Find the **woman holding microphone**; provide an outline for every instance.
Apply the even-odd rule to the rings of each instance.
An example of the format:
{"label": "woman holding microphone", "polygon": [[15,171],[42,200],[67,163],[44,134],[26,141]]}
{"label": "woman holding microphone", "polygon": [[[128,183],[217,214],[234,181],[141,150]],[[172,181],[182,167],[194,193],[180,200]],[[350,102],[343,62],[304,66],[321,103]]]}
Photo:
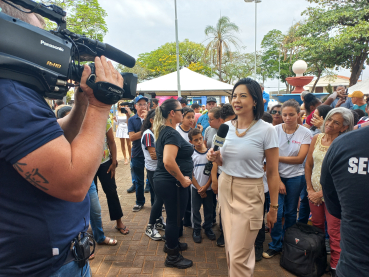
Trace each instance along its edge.
{"label": "woman holding microphone", "polygon": [[156,108],[153,129],[156,140],[157,169],[154,174],[154,184],[156,196],[164,201],[167,217],[165,232],[166,242],[164,250],[168,254],[164,264],[168,267],[187,268],[193,265],[192,261],[184,258],[179,252],[187,249],[187,244],[179,242],[180,223],[182,220],[188,200],[188,194],[186,188],[190,186],[193,167],[192,155],[194,150],[192,145],[184,139],[176,129],[176,125],[182,121],[183,117],[183,109],[178,100],[172,99],[168,99],[160,106]]}
{"label": "woman holding microphone", "polygon": [[238,118],[225,123],[230,127],[223,146],[217,153],[210,149],[208,153],[208,160],[218,163],[223,173],[219,176],[219,203],[222,215],[222,222],[225,240],[225,244],[228,267],[228,274],[233,277],[252,276],[254,271],[255,261],[255,255],[254,242],[259,230],[262,226],[264,209],[263,162],[265,156],[266,162],[266,170],[271,202],[267,220],[268,225],[271,229],[277,218],[278,202],[278,191],[280,180],[278,172],[278,160],[279,154],[277,133],[272,125],[260,120],[264,112],[264,106],[261,88],[257,82],[247,77],[237,82],[233,88],[231,104]]}

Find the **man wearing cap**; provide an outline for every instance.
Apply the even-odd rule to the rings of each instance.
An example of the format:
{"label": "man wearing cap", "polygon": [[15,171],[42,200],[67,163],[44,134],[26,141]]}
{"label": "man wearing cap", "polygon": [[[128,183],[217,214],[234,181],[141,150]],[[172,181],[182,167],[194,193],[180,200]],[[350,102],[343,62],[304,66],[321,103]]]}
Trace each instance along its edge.
{"label": "man wearing cap", "polygon": [[[197,123],[202,125],[203,129],[202,134],[204,137],[205,130],[209,125],[210,127],[209,121],[208,123],[209,118],[208,116],[208,112],[207,112],[201,116],[198,120]],[[214,97],[207,97],[207,102],[206,107],[207,111],[209,111],[217,105],[216,98]]]}
{"label": "man wearing cap", "polygon": [[353,105],[354,103],[353,110],[358,109],[360,109],[364,111],[366,115],[368,115],[366,112],[366,105],[367,105],[364,99],[364,96],[363,92],[359,91],[355,91],[347,96],[351,98]]}
{"label": "man wearing cap", "polygon": [[187,99],[183,97],[178,97],[178,99],[177,99],[180,103],[182,107],[183,108],[187,106]]}
{"label": "man wearing cap", "polygon": [[135,189],[136,193],[136,204],[133,208],[133,212],[137,212],[140,211],[145,203],[144,190],[144,175],[145,163],[144,156],[141,145],[141,135],[142,137],[141,129],[142,123],[145,118],[147,114],[148,106],[148,98],[143,96],[139,95],[134,100],[136,111],[137,109],[137,114],[129,118],[128,123],[128,129],[129,137],[132,142],[131,171],[133,185]]}

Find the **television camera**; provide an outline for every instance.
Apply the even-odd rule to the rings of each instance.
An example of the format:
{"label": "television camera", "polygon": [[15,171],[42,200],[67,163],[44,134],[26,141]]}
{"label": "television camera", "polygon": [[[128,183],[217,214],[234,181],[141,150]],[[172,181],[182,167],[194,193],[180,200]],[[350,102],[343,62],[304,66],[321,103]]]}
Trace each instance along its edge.
{"label": "television camera", "polygon": [[[95,57],[103,55],[110,59],[128,67],[134,67],[135,59],[129,55],[109,45],[82,35],[76,34],[66,29],[66,12],[56,5],[46,5],[29,0],[2,0],[6,3],[20,10],[15,4],[49,19],[58,24],[55,31],[47,31],[0,12],[0,78],[15,80],[32,89],[44,96],[53,99],[62,99],[71,87],[75,86],[73,82],[80,82],[83,69],[79,62],[94,61]],[[92,71],[87,83],[93,90],[96,98],[106,104],[113,104],[122,99],[132,99],[136,96],[137,75],[130,73],[121,73],[124,79],[123,89],[108,83],[102,82],[95,83],[94,64],[89,64]]]}

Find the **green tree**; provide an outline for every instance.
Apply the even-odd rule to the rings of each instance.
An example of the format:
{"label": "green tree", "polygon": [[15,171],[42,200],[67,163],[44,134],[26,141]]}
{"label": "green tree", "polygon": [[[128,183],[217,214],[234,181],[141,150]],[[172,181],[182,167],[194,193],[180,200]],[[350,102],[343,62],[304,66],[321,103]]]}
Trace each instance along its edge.
{"label": "green tree", "polygon": [[[310,7],[302,13],[309,18],[306,23],[307,27],[314,32],[328,34],[328,38],[324,45],[320,45],[321,51],[330,51],[336,54],[335,64],[351,70],[350,82],[350,86],[356,84],[364,65],[367,61],[369,52],[369,1],[365,0],[311,0],[306,1],[317,4],[316,6]],[[319,43],[315,46],[319,47]]]}
{"label": "green tree", "polygon": [[[43,3],[48,4],[54,4],[63,8],[67,13],[67,28],[71,31],[78,34],[85,35],[92,39],[97,39],[102,42],[104,37],[108,31],[107,25],[105,19],[107,15],[106,11],[101,7],[98,0],[49,0],[51,1],[44,0]],[[50,30],[56,28],[56,24],[50,21],[51,20],[46,20],[46,29]]]}
{"label": "green tree", "polygon": [[[155,50],[150,52],[140,54],[136,62],[136,66],[132,69],[142,73],[140,79],[145,80],[154,78],[168,74],[177,70],[176,63],[176,42],[171,43],[166,43]],[[205,64],[202,59],[205,49],[203,45],[198,43],[192,42],[187,39],[179,43],[179,57],[180,67],[187,67],[192,70],[210,77],[211,75],[211,68]],[[141,71],[141,69],[145,69],[145,71]]]}
{"label": "green tree", "polygon": [[216,73],[220,81],[224,81],[222,75],[222,60],[225,55],[228,55],[232,60],[231,45],[235,46],[238,51],[239,46],[238,43],[239,39],[234,35],[235,32],[238,33],[239,29],[237,25],[231,22],[229,18],[223,15],[218,21],[215,27],[208,25],[205,29],[205,35],[210,37],[204,41],[210,40],[205,49],[205,57],[209,60],[215,65],[217,69]]}

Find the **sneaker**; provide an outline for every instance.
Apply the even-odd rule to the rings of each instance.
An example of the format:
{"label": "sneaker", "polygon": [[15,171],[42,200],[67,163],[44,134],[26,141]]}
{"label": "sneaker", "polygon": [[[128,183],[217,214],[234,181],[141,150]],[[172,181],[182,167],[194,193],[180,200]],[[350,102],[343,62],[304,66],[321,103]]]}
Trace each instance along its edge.
{"label": "sneaker", "polygon": [[131,193],[135,192],[136,188],[135,190],[135,186],[133,183],[132,185],[128,190],[127,188],[127,193]]}
{"label": "sneaker", "polygon": [[207,229],[209,230],[205,230],[205,232],[206,236],[210,239],[208,240],[216,240],[216,237],[213,231],[211,230],[213,229]]}
{"label": "sneaker", "polygon": [[148,224],[146,229],[145,234],[151,239],[155,241],[159,241],[163,239],[162,238],[159,232],[150,224]]}
{"label": "sneaker", "polygon": [[221,234],[219,238],[218,237],[216,244],[218,245],[216,246],[223,247],[225,246],[224,238],[224,235],[222,231]]}
{"label": "sneaker", "polygon": [[263,254],[263,247],[261,246],[262,247],[258,246],[255,246],[255,261],[257,262],[262,260]]}
{"label": "sneaker", "polygon": [[262,256],[267,259],[269,259],[280,253],[279,251],[276,251],[272,249],[269,249],[265,252],[263,252]]}
{"label": "sneaker", "polygon": [[329,244],[329,239],[325,239],[325,243],[326,251],[327,254],[331,254],[330,243]]}
{"label": "sneaker", "polygon": [[149,193],[150,191],[150,187],[147,183],[144,190],[145,193]]}
{"label": "sneaker", "polygon": [[336,277],[337,276],[336,273],[336,269],[331,268],[330,271],[330,273],[332,277]]}
{"label": "sneaker", "polygon": [[[188,247],[187,243],[181,243],[179,240],[178,246],[180,251],[184,251],[188,249]],[[165,242],[163,249],[163,252],[166,253],[168,252],[168,248]]]}
{"label": "sneaker", "polygon": [[137,212],[141,210],[143,207],[143,205],[137,205],[137,204],[133,207],[132,211],[135,212]]}
{"label": "sneaker", "polygon": [[166,224],[164,221],[164,218],[161,216],[160,218],[156,220],[156,222],[154,226],[155,229],[160,230],[165,230]]}
{"label": "sneaker", "polygon": [[195,243],[201,243],[202,239],[201,234],[201,230],[194,230],[193,233],[193,239]]}

